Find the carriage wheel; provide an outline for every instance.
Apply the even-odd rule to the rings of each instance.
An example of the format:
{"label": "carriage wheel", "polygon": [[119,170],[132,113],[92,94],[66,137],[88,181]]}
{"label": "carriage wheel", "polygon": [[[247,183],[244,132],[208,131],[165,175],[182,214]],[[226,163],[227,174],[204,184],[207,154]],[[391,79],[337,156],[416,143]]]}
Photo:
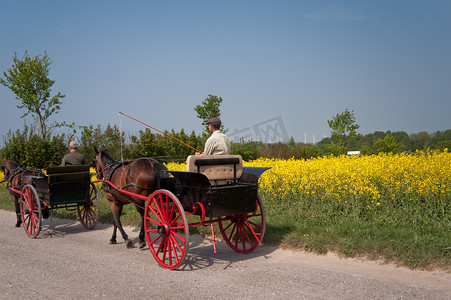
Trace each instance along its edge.
{"label": "carriage wheel", "polygon": [[255,249],[255,248],[263,239],[266,228],[265,214],[263,204],[259,196],[257,196],[255,209],[252,213],[236,215],[223,218],[220,218],[218,223],[221,234],[228,245],[237,252],[242,253],[248,253]]}
{"label": "carriage wheel", "polygon": [[100,208],[100,201],[97,190],[94,184],[90,182],[90,187],[89,200],[87,203],[78,205],[78,214],[81,222],[83,226],[87,229],[93,229],[98,221]]}
{"label": "carriage wheel", "polygon": [[32,185],[26,184],[21,192],[20,207],[22,221],[25,230],[28,235],[33,238],[36,238],[40,232],[41,228],[42,217],[41,206],[40,200],[37,193],[35,189]]}
{"label": "carriage wheel", "polygon": [[189,245],[189,229],[184,210],[178,199],[172,192],[165,190],[156,190],[149,198],[146,205],[144,220],[144,226],[147,243],[152,254],[158,263],[163,267],[169,269],[175,269],[184,261]]}

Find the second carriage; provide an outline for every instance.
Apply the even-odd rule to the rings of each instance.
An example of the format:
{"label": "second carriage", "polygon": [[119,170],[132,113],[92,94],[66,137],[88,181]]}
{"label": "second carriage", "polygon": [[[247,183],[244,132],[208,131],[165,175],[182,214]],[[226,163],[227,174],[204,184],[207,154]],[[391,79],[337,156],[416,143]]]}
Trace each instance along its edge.
{"label": "second carriage", "polygon": [[90,174],[90,166],[66,166],[50,167],[46,169],[47,176],[39,170],[29,169],[18,167],[15,173],[11,174],[11,179],[15,176],[23,176],[29,179],[29,183],[19,186],[13,186],[12,181],[8,179],[7,188],[11,194],[20,199],[20,209],[21,219],[25,230],[28,235],[33,238],[37,237],[41,231],[43,218],[48,218],[50,210],[63,208],[70,211],[72,210],[76,211],[83,226],[87,229],[93,229],[98,221],[100,204],[96,187],[91,181]]}

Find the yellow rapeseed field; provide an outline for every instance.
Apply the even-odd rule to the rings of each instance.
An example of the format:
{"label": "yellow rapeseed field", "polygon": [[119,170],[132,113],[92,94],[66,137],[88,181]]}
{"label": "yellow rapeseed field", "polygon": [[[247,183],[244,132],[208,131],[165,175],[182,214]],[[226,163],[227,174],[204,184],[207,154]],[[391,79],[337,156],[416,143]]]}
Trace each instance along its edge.
{"label": "yellow rapeseed field", "polygon": [[[446,149],[444,152],[432,151],[419,151],[414,154],[384,154],[365,156],[358,156],[322,157],[308,160],[290,159],[268,159],[262,158],[244,163],[244,166],[263,167],[271,167],[271,169],[263,174],[260,181],[260,189],[262,193],[270,194],[276,199],[282,199],[288,197],[302,197],[311,196],[315,198],[333,197],[338,201],[346,201],[358,198],[367,200],[374,206],[383,205],[384,199],[402,197],[411,200],[416,197],[451,197],[451,154]],[[168,170],[185,171],[186,165],[182,163],[167,163]]]}
{"label": "yellow rapeseed field", "polygon": [[268,166],[273,168],[264,174],[260,183],[260,187],[264,192],[269,193],[278,198],[283,198],[287,196],[304,195],[312,195],[316,197],[332,197],[339,201],[345,201],[357,198],[366,199],[375,206],[383,205],[384,199],[402,197],[411,200],[416,197],[449,197],[451,192],[451,153],[446,152],[431,152],[418,152],[414,155],[404,154],[395,155],[391,154],[383,154],[368,156],[354,156],[324,157],[307,160],[260,159],[245,163],[246,166]]}
{"label": "yellow rapeseed field", "polygon": [[[451,154],[446,149],[444,152],[434,151],[419,151],[414,154],[384,154],[365,156],[356,156],[322,157],[308,160],[290,159],[261,159],[245,162],[243,166],[266,167],[272,167],[263,174],[260,180],[259,193],[264,196],[266,205],[273,206],[290,204],[296,213],[305,213],[309,210],[309,215],[329,217],[346,215],[358,218],[367,218],[373,215],[385,215],[384,219],[393,222],[412,223],[437,222],[450,221],[451,199]],[[170,170],[185,171],[185,164],[171,163],[166,165]]]}

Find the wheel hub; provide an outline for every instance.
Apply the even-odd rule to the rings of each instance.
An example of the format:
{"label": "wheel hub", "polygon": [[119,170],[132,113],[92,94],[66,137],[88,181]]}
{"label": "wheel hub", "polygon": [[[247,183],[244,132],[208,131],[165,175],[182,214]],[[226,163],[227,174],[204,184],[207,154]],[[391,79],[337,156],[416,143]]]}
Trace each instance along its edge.
{"label": "wheel hub", "polygon": [[169,235],[171,229],[170,228],[169,224],[165,223],[163,224],[158,226],[158,233],[161,235],[165,235],[165,236]]}

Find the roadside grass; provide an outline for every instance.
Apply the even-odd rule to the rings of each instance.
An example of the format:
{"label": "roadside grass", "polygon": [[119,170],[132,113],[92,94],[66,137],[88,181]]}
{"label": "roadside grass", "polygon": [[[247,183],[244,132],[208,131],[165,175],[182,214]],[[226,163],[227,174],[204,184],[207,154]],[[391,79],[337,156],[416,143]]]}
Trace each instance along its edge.
{"label": "roadside grass", "polygon": [[[264,196],[262,198],[265,206],[267,227],[264,239],[264,244],[278,246],[284,248],[305,251],[320,254],[324,254],[331,251],[345,257],[360,258],[389,262],[415,269],[440,269],[451,272],[451,227],[421,226],[423,227],[402,226],[374,220],[358,220],[350,217],[336,218],[329,218],[304,215],[290,210],[289,206],[277,205]],[[133,205],[125,205],[121,219],[123,225],[132,226],[140,226],[140,216]],[[99,196],[101,200],[100,217],[100,223],[110,224],[114,221],[111,212],[102,191],[100,191]],[[14,206],[3,183],[0,187],[0,209],[14,211]],[[54,217],[72,219],[77,219],[77,212],[60,209],[52,212]],[[210,235],[209,227],[200,226],[189,230],[191,234]],[[198,218],[189,217],[191,222],[197,222]],[[216,229],[216,235],[220,238],[220,231]],[[10,224],[12,229],[15,224]]]}
{"label": "roadside grass", "polygon": [[265,239],[265,243],[289,249],[300,250],[320,254],[324,254],[330,251],[342,256],[352,258],[362,258],[381,261],[388,263],[393,263],[413,269],[424,269],[429,270],[437,268],[451,272],[451,227],[430,225],[416,226],[401,225],[375,220],[362,220],[347,216],[331,218],[303,214],[279,207],[272,201],[264,201],[266,206],[267,228]]}
{"label": "roadside grass", "polygon": [[305,219],[289,218],[285,216],[269,215],[267,219],[267,230],[264,243],[277,245],[283,248],[294,249],[299,249],[318,254],[324,254],[330,251],[346,257],[357,258],[363,258],[393,263],[413,269],[432,269],[436,268],[451,271],[451,230],[428,228],[417,229],[410,227],[403,227],[394,225],[347,219],[339,221],[333,221],[325,219]]}

